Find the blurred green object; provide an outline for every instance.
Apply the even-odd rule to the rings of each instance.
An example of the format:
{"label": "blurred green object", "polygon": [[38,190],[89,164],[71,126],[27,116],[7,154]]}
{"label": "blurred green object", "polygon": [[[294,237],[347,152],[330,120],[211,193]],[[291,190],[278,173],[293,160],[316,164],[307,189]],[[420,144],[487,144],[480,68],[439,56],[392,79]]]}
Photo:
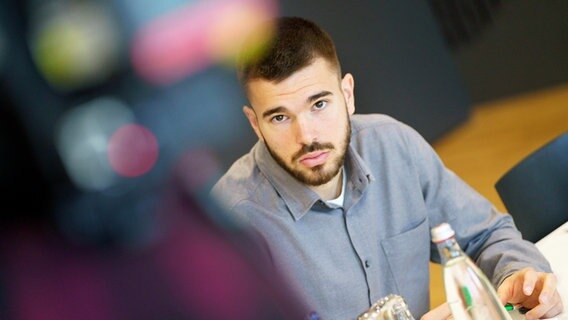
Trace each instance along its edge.
{"label": "blurred green object", "polygon": [[53,14],[39,10],[38,14],[39,20],[30,40],[32,54],[40,72],[50,85],[61,91],[69,91],[99,84],[108,78],[117,67],[120,45],[119,31],[111,16],[104,7],[90,3],[69,5],[63,10]]}

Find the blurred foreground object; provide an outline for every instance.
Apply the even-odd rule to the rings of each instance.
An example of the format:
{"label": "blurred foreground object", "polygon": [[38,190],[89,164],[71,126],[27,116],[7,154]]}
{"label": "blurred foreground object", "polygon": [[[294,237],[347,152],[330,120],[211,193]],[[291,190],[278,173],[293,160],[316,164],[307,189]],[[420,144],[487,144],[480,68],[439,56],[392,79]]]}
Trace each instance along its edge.
{"label": "blurred foreground object", "polygon": [[[276,274],[269,272],[264,262],[252,259],[259,256],[245,232],[235,228],[231,230],[221,229],[203,208],[204,198],[197,201],[189,191],[197,191],[212,171],[204,170],[205,176],[199,172],[188,173],[183,165],[176,173],[185,172],[183,176],[174,177],[157,207],[155,228],[156,237],[150,246],[135,248],[120,248],[109,246],[86,246],[74,245],[51,228],[39,225],[1,226],[0,257],[1,265],[0,281],[3,301],[2,319],[32,320],[81,319],[105,320],[116,319],[161,319],[303,319],[308,313],[306,308],[299,303]],[[195,151],[187,157],[201,157]],[[223,212],[216,212],[217,219],[222,219]]]}
{"label": "blurred foreground object", "polygon": [[49,1],[35,7],[31,17],[32,29],[30,40],[32,53],[39,70],[49,84],[58,90],[65,91],[81,89],[102,83],[107,80],[115,72],[120,60],[120,52],[122,40],[117,30],[118,26],[109,9],[100,3],[92,1]]}
{"label": "blurred foreground object", "polygon": [[[232,61],[241,50],[251,52],[251,57],[255,56],[254,52],[260,53],[263,46],[270,38],[272,30],[266,22],[276,14],[273,1],[261,0],[214,0],[191,3],[175,11],[163,15],[150,22],[139,30],[133,42],[131,54],[134,67],[141,77],[155,84],[168,84],[200,71],[214,63]],[[251,37],[257,40],[249,44],[247,48],[242,48],[242,39]]]}
{"label": "blurred foreground object", "polygon": [[117,99],[105,98],[99,98],[95,100],[73,108],[64,114],[59,121],[58,132],[56,136],[56,144],[67,172],[76,185],[85,190],[103,190],[113,185],[115,175],[111,167],[112,162],[107,161],[107,153],[110,153],[109,142],[112,134],[122,126],[134,121],[134,113]]}
{"label": "blurred foreground object", "polygon": [[[218,133],[225,128],[208,128],[213,117],[219,124],[224,117],[235,118],[229,109],[237,98],[226,69],[213,65],[228,58],[224,40],[241,35],[227,14],[245,18],[255,14],[238,6],[241,2],[251,6],[264,1],[166,1],[132,10],[128,5],[139,5],[138,0],[94,1],[51,0],[39,1],[0,1],[0,185],[6,199],[0,208],[0,318],[11,320],[91,319],[95,320],[258,319],[303,319],[308,311],[258,256],[248,233],[230,222],[221,210],[201,192],[216,171],[216,166],[205,153],[185,152],[198,145],[209,151],[212,140],[222,146],[228,145]],[[227,5],[227,9],[209,12],[222,16],[194,16],[209,24],[218,42],[208,47],[209,63],[198,75],[175,64],[176,77],[166,77],[170,86],[155,86],[133,72],[128,49],[139,29],[164,12],[156,12],[156,7],[164,6],[174,16],[180,2],[186,2],[188,8]],[[181,176],[176,165],[182,155],[192,163]],[[192,43],[202,34],[194,32],[173,42]],[[176,12],[186,14],[191,11],[182,6]]]}

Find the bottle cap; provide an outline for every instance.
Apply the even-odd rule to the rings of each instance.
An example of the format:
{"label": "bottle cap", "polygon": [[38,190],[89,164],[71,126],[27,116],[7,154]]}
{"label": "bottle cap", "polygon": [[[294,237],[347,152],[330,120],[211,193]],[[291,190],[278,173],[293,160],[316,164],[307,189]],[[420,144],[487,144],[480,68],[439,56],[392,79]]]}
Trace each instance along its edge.
{"label": "bottle cap", "polygon": [[434,243],[438,243],[446,240],[454,236],[456,234],[455,233],[451,226],[447,223],[443,223],[436,226],[431,229],[431,234],[432,240]]}

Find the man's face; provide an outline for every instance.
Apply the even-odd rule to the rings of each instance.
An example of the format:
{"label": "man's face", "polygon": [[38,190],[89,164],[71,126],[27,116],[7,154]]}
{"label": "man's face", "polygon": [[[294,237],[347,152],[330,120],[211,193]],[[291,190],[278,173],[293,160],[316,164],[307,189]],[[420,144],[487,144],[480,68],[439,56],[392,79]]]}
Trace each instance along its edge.
{"label": "man's face", "polygon": [[350,137],[350,127],[349,116],[354,113],[353,78],[349,73],[340,81],[336,70],[322,58],[318,58],[310,65],[298,71],[279,83],[258,79],[249,82],[248,93],[252,108],[245,106],[243,110],[258,137],[265,142],[274,159],[287,171],[301,182],[311,186],[318,186],[326,183],[336,176],[342,165]]}

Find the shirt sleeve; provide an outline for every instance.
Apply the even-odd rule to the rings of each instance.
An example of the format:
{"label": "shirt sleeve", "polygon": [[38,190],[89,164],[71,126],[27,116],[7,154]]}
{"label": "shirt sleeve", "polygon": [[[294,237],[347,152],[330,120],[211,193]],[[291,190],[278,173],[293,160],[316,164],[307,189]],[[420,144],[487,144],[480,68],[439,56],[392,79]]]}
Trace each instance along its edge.
{"label": "shirt sleeve", "polygon": [[[402,131],[415,169],[420,181],[422,192],[427,208],[430,228],[440,223],[445,222],[449,223],[456,232],[456,237],[461,247],[476,263],[488,277],[496,287],[510,274],[525,267],[532,267],[539,271],[552,272],[549,264],[533,243],[522,239],[521,234],[515,226],[512,218],[509,214],[500,212],[484,197],[467,184],[453,172],[446,167],[431,146],[426,142],[422,136],[413,129],[403,124]],[[431,260],[440,264],[440,258],[435,245],[431,243]]]}

